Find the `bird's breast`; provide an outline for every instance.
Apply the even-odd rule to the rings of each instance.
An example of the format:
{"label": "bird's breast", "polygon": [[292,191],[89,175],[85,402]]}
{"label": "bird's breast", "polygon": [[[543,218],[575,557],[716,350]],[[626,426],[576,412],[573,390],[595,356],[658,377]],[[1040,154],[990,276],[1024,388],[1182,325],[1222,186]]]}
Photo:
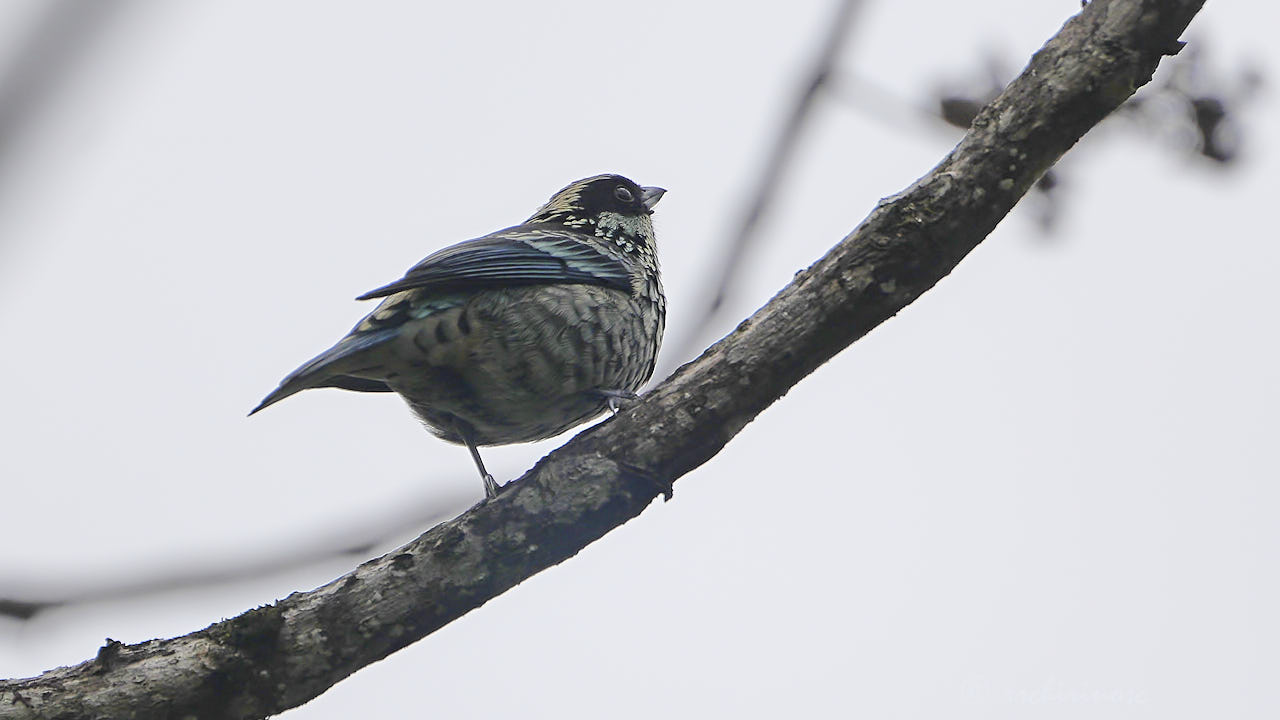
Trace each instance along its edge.
{"label": "bird's breast", "polygon": [[663,306],[649,297],[593,285],[547,285],[485,291],[476,294],[463,305],[407,322],[397,343],[395,377],[386,380],[436,433],[453,440],[449,416],[461,417],[476,429],[479,444],[500,444],[531,441],[556,435],[605,411],[607,404],[600,391],[636,391],[652,373],[665,322]]}

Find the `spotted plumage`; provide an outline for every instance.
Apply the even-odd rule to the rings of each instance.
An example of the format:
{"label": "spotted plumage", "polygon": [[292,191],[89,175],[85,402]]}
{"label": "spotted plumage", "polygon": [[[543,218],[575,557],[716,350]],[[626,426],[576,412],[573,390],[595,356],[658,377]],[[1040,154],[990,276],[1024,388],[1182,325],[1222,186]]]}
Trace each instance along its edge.
{"label": "spotted plumage", "polygon": [[665,308],[651,216],[664,189],[640,186],[619,175],[601,175],[576,181],[557,193],[524,223],[440,250],[414,266],[400,279],[363,295],[358,299],[384,298],[344,339],[288,376],[251,414],[304,389],[322,387],[400,394],[430,431],[448,441],[467,445],[485,483],[487,497],[496,496],[497,486],[480,461],[478,446],[528,442],[553,436],[599,415],[635,393],[652,374],[665,323]]}

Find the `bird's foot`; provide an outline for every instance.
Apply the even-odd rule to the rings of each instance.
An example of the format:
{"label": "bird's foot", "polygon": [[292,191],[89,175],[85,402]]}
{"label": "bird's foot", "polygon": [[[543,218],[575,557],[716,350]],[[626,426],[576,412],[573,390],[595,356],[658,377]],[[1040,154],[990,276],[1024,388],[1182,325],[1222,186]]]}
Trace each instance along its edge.
{"label": "bird's foot", "polygon": [[638,399],[640,397],[634,392],[625,390],[605,389],[598,389],[593,392],[605,399],[610,410],[613,414],[617,414],[621,408],[624,402],[630,402]]}
{"label": "bird's foot", "polygon": [[491,500],[497,498],[499,491],[499,487],[492,475],[486,472],[482,477],[485,490],[486,500]]}

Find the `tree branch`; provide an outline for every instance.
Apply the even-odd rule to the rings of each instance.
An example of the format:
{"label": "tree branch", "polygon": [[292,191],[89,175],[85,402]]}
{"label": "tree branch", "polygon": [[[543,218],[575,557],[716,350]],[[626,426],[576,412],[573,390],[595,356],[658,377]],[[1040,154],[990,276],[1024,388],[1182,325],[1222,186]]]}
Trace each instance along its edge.
{"label": "tree branch", "polygon": [[637,515],[679,477],[708,460],[761,411],[826,360],[919,297],[945,275],[993,229],[1039,176],[1088,130],[1150,78],[1162,55],[1177,52],[1177,40],[1203,0],[1097,0],[1068,22],[999,98],[981,112],[965,138],[936,168],[901,194],[880,204],[860,226],[733,332],[627,411],[584,432],[542,460],[498,498],[434,528],[397,551],[364,564],[334,582],[178,638],[127,645],[109,641],[95,659],[29,679],[0,682],[0,717],[260,718],[306,702],[351,673],[419,639],[543,569],[563,561],[611,529]]}

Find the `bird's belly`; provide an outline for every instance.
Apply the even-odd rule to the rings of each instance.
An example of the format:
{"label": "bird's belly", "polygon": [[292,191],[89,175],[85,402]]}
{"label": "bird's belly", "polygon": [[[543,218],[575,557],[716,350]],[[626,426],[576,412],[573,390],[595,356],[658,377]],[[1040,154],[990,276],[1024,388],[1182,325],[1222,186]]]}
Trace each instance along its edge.
{"label": "bird's belly", "polygon": [[548,285],[480,292],[463,305],[408,323],[397,342],[386,382],[397,391],[432,432],[447,440],[461,442],[453,421],[456,416],[472,427],[480,446],[533,441],[557,435],[606,411],[607,399],[600,391],[636,391],[652,373],[663,325],[660,309],[619,290],[587,285]]}

